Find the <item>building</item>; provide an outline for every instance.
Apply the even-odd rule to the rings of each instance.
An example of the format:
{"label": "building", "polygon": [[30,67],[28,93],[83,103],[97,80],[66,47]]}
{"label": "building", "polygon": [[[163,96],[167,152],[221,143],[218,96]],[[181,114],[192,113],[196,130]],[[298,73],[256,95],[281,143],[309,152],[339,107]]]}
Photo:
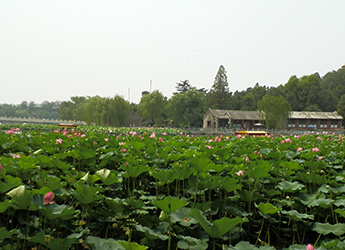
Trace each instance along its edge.
{"label": "building", "polygon": [[204,116],[203,121],[203,129],[226,129],[243,130],[241,129],[248,130],[252,130],[256,127],[260,127],[262,125],[261,122],[264,117],[264,113],[257,111],[248,111],[232,110],[228,110],[208,109]]}
{"label": "building", "polygon": [[287,129],[296,130],[337,130],[341,129],[341,126],[343,117],[339,115],[335,112],[310,112],[298,111],[294,111],[290,113],[287,124]]}
{"label": "building", "polygon": [[142,117],[140,115],[133,111],[129,111],[128,118],[127,126],[130,127],[138,127],[142,126]]}
{"label": "building", "polygon": [[[263,112],[255,111],[226,110],[225,110],[208,109],[203,118],[203,129],[212,129],[216,130],[221,129],[244,130],[254,130],[261,127],[265,117]],[[292,111],[287,121],[287,125],[286,129],[293,130],[340,130],[343,117],[334,112],[314,112]]]}

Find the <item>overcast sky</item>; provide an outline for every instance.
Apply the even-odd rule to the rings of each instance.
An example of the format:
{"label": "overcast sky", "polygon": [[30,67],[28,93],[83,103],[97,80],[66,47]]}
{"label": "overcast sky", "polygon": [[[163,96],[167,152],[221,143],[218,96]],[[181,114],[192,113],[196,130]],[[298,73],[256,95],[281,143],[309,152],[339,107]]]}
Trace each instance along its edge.
{"label": "overcast sky", "polygon": [[91,96],[112,97],[118,94],[131,102],[139,103],[142,91],[150,91],[150,81],[152,81],[152,91],[157,89],[170,99],[177,82],[188,79],[193,87],[211,89],[220,64],[226,68],[230,91],[243,90],[256,84],[271,86],[284,85],[293,74],[299,77],[317,72],[322,76],[328,72],[339,69],[345,62],[345,0],[164,0],[48,0],[5,0],[0,2],[0,103],[9,103],[18,104],[24,101],[39,103],[46,101],[64,101],[73,96]]}

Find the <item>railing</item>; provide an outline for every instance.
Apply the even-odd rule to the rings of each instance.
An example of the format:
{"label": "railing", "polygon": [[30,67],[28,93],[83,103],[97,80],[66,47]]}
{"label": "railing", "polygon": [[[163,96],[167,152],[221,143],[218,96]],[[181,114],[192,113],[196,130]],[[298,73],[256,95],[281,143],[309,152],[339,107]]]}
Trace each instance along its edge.
{"label": "railing", "polygon": [[8,117],[0,117],[0,124],[47,124],[54,125],[64,123],[69,123],[79,125],[84,125],[86,124],[82,121],[75,121],[65,120],[45,119],[28,118]]}

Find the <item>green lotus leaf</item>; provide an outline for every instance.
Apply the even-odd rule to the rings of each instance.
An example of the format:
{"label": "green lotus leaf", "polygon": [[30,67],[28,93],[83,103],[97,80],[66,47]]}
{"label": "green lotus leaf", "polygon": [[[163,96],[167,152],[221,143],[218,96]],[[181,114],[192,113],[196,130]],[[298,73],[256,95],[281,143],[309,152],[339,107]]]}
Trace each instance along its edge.
{"label": "green lotus leaf", "polygon": [[295,210],[290,210],[292,211],[283,211],[280,213],[285,214],[290,218],[295,221],[299,221],[305,219],[315,220],[314,219],[314,215],[305,214],[299,213],[299,212]]}
{"label": "green lotus leaf", "polygon": [[332,224],[334,225],[327,223],[321,223],[315,222],[312,228],[313,232],[314,231],[321,234],[326,235],[331,233],[337,236],[344,235],[345,233],[345,224],[340,223],[338,224]]}
{"label": "green lotus leaf", "polygon": [[177,177],[177,176],[173,170],[169,169],[170,170],[165,170],[151,171],[151,176],[158,180],[162,185],[167,183],[169,184],[173,182]]}
{"label": "green lotus leaf", "polygon": [[25,185],[22,185],[18,187],[13,189],[7,193],[5,194],[12,198],[10,202],[14,205],[15,208],[20,209],[26,209],[30,206],[31,200],[32,191],[26,189]]}
{"label": "green lotus leaf", "polygon": [[148,247],[141,245],[138,244],[134,242],[122,241],[117,242],[122,246],[123,246],[125,250],[144,250],[148,249]]}
{"label": "green lotus leaf", "polygon": [[119,213],[124,211],[125,209],[124,205],[124,201],[118,198],[113,199],[108,197],[107,196],[104,200],[105,203],[110,210],[115,213]]}
{"label": "green lotus leaf", "polygon": [[229,178],[231,177],[227,176],[223,178],[221,183],[222,185],[222,186],[226,192],[232,192],[241,188],[241,185],[237,183],[239,182],[238,179],[234,178]]}
{"label": "green lotus leaf", "polygon": [[18,234],[19,232],[19,230],[17,229],[13,229],[9,231],[4,227],[0,227],[0,239],[1,241],[5,239],[10,239],[14,234]]}
{"label": "green lotus leaf", "polygon": [[0,182],[0,193],[5,193],[13,188],[20,186],[22,183],[22,182],[21,178],[17,177],[14,177],[10,175],[5,175],[3,181],[5,182]]}
{"label": "green lotus leaf", "polygon": [[186,165],[178,166],[180,165],[176,165],[172,167],[172,171],[175,173],[177,179],[182,180],[187,179],[194,173],[193,169]]}
{"label": "green lotus leaf", "polygon": [[[254,245],[250,244],[250,243],[245,241],[241,241],[233,247],[234,246],[229,246],[224,249],[227,250],[277,250],[273,247],[269,246],[265,246],[257,247]],[[303,250],[305,250],[306,247],[305,246]]]}
{"label": "green lotus leaf", "polygon": [[158,239],[163,240],[163,241],[168,239],[169,237],[166,235],[161,233],[161,232],[154,230],[151,229],[145,226],[139,225],[135,225],[135,229],[140,232],[144,233],[147,238],[151,240]]}
{"label": "green lotus leaf", "polygon": [[98,176],[105,185],[111,185],[115,183],[119,182],[118,178],[114,170],[105,169],[101,169],[96,172],[95,175]]}
{"label": "green lotus leaf", "polygon": [[96,182],[97,181],[101,179],[96,175],[92,175],[88,172],[79,180],[81,180],[90,185]]}
{"label": "green lotus leaf", "polygon": [[220,219],[213,221],[213,223],[209,222],[205,217],[205,216],[201,214],[200,210],[196,209],[195,209],[191,211],[191,216],[197,220],[201,226],[205,231],[208,234],[213,238],[219,238],[221,237],[228,232],[235,226],[244,222],[248,222],[247,218],[243,219],[239,217],[237,217],[233,219],[227,218],[229,217],[223,217]]}
{"label": "green lotus leaf", "polygon": [[0,213],[2,213],[6,211],[10,206],[10,200],[6,199],[2,202],[0,202]]}
{"label": "green lotus leaf", "polygon": [[119,244],[119,242],[113,239],[105,239],[97,237],[92,236],[88,236],[86,239],[86,243],[89,245],[93,246],[95,247],[91,249],[113,250],[116,249],[121,250],[125,249],[124,247]]}
{"label": "green lotus leaf", "polygon": [[50,220],[57,219],[64,220],[68,220],[70,219],[75,215],[76,211],[73,207],[66,205],[58,205],[55,203],[53,204],[49,204],[40,209],[40,211],[46,218]]}
{"label": "green lotus leaf", "polygon": [[321,198],[315,199],[311,201],[308,205],[308,207],[312,207],[319,206],[323,208],[327,208],[331,206],[334,202],[334,200],[332,199],[328,199],[323,197]]}
{"label": "green lotus leaf", "polygon": [[137,165],[129,164],[128,166],[124,164],[119,167],[125,171],[126,172],[122,175],[127,178],[128,177],[133,177],[135,178],[142,174],[142,173],[150,171],[151,168],[147,165]]}
{"label": "green lotus leaf", "polygon": [[261,203],[258,205],[258,209],[264,214],[273,214],[278,213],[281,209],[282,208],[278,208],[273,205],[274,204],[268,203]]}
{"label": "green lotus leaf", "polygon": [[294,192],[302,189],[303,187],[304,189],[304,185],[299,183],[300,182],[292,182],[284,180],[285,181],[280,182],[277,186],[280,190],[287,192]]}
{"label": "green lotus leaf", "polygon": [[74,196],[80,203],[85,205],[94,202],[97,198],[97,197],[96,193],[100,191],[101,190],[97,187],[89,186],[79,183],[80,184],[76,184],[76,188],[73,194]]}
{"label": "green lotus leaf", "polygon": [[[39,243],[45,246],[49,249],[54,250],[66,250],[70,249],[73,244],[75,244],[79,243],[79,238],[77,234],[73,234],[68,236],[64,238],[55,238],[48,235],[44,235],[43,232],[37,232],[28,242]],[[46,242],[47,238],[49,238],[49,243]]]}
{"label": "green lotus leaf", "polygon": [[165,212],[169,214],[187,205],[189,203],[185,200],[181,200],[177,198],[171,198],[170,196],[166,196],[163,200],[160,200],[153,202],[153,204]]}

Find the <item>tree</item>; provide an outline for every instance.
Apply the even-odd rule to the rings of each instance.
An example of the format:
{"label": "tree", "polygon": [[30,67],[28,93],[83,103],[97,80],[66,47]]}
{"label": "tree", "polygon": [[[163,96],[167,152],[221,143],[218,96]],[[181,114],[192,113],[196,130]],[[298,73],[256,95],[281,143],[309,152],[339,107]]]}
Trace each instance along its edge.
{"label": "tree", "polygon": [[174,95],[177,94],[181,93],[185,93],[191,89],[192,89],[192,87],[188,80],[184,80],[186,81],[180,81],[180,83],[177,83],[176,90],[178,91],[174,93]]}
{"label": "tree", "polygon": [[150,125],[152,125],[163,124],[165,117],[164,109],[167,102],[166,96],[165,98],[162,93],[157,90],[156,90],[151,93],[146,95],[143,95],[138,106],[139,113],[140,113],[145,121]]}
{"label": "tree", "polygon": [[[343,117],[343,118],[345,118],[345,94],[341,96],[337,106],[337,113]],[[344,119],[342,121],[343,125],[342,123],[343,127],[345,124],[345,119]]]}
{"label": "tree", "polygon": [[277,96],[265,95],[258,103],[258,109],[259,111],[263,111],[265,115],[265,122],[267,127],[270,128],[279,129],[283,129],[285,126],[288,118],[291,111],[291,108],[289,104],[286,99],[282,96]]}
{"label": "tree", "polygon": [[192,88],[186,92],[173,95],[169,100],[166,107],[167,112],[169,119],[172,119],[172,124],[175,126],[182,127],[186,126],[197,127],[202,125],[202,118],[204,113],[206,97],[205,93],[194,88]]}
{"label": "tree", "polygon": [[231,97],[231,93],[229,91],[229,84],[228,84],[226,72],[224,66],[221,65],[216,75],[214,83],[207,96],[207,106],[208,108],[219,109],[228,109],[229,105],[229,98]]}

